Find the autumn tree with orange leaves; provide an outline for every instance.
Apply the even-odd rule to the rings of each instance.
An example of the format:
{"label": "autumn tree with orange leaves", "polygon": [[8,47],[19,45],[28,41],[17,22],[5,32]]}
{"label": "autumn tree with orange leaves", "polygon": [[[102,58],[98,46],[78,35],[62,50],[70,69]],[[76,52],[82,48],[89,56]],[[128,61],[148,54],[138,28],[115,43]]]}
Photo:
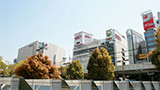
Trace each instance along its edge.
{"label": "autumn tree with orange leaves", "polygon": [[43,57],[43,53],[39,54],[41,55],[32,55],[31,57],[27,57],[26,61],[25,59],[24,62],[24,63],[18,66],[14,69],[14,73],[19,76],[23,76],[26,79],[58,79],[62,78],[60,76],[60,72],[58,70],[58,66],[57,68],[54,64],[53,66],[50,60],[47,59],[50,57],[46,56]]}

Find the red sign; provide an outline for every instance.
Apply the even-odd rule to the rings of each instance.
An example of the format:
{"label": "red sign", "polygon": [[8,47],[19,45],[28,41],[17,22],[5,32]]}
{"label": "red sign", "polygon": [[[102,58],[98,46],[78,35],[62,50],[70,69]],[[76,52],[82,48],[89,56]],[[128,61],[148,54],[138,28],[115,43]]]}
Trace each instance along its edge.
{"label": "red sign", "polygon": [[108,41],[112,39],[113,38],[107,38],[106,40]]}
{"label": "red sign", "polygon": [[144,30],[147,30],[155,27],[153,17],[152,12],[148,13],[143,15],[143,22]]}
{"label": "red sign", "polygon": [[116,33],[115,36],[118,40],[122,41],[121,40],[120,35],[119,37]]}
{"label": "red sign", "polygon": [[79,36],[75,37],[75,39],[78,39],[82,37],[83,36]]}
{"label": "red sign", "polygon": [[85,35],[85,38],[89,38],[90,39],[92,37]]}

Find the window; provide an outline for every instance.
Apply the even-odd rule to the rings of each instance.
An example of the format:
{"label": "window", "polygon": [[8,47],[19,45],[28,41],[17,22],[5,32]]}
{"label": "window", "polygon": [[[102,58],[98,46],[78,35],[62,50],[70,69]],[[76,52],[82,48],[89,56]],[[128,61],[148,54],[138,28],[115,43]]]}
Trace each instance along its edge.
{"label": "window", "polygon": [[152,33],[145,34],[145,37],[152,36],[154,35],[154,32]]}
{"label": "window", "polygon": [[38,90],[50,90],[50,86],[45,86],[35,85],[35,89]]}
{"label": "window", "polygon": [[148,43],[148,46],[153,46],[155,44],[153,43]]}
{"label": "window", "polygon": [[156,38],[152,37],[154,38],[148,38],[147,41],[152,41]]}
{"label": "window", "polygon": [[155,48],[150,48],[148,50],[150,51]]}

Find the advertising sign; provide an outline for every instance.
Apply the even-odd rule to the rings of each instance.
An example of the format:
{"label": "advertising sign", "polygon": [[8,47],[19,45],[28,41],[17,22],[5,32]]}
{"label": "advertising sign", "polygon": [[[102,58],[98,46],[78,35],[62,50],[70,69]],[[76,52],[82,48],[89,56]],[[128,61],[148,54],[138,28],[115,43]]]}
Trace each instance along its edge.
{"label": "advertising sign", "polygon": [[83,44],[82,40],[83,34],[82,33],[78,33],[74,35],[74,44],[75,46],[82,45]]}
{"label": "advertising sign", "polygon": [[84,44],[91,42],[92,42],[93,38],[92,39],[92,34],[84,33]]}
{"label": "advertising sign", "polygon": [[145,30],[147,30],[155,27],[153,17],[152,12],[148,12],[150,13],[142,14],[143,20],[144,31]]}
{"label": "advertising sign", "polygon": [[74,46],[77,46],[89,43],[93,41],[93,40],[92,36],[94,35],[81,31],[83,32],[81,32],[74,34]]}
{"label": "advertising sign", "polygon": [[106,39],[107,41],[112,40],[112,35],[113,37],[112,30],[107,30],[106,33]]}
{"label": "advertising sign", "polygon": [[120,41],[121,41],[121,37],[117,34],[115,34],[115,38],[119,40]]}
{"label": "advertising sign", "polygon": [[143,59],[147,58],[146,53],[142,54],[139,54],[139,59]]}

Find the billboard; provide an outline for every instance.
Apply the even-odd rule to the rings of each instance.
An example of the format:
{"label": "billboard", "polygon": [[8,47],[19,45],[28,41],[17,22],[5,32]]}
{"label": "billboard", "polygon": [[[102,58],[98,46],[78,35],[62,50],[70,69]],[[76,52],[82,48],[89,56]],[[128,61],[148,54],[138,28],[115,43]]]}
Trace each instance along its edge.
{"label": "billboard", "polygon": [[148,12],[150,13],[142,14],[143,20],[144,31],[145,30],[147,30],[155,27],[153,17],[152,12]]}
{"label": "billboard", "polygon": [[93,41],[93,40],[92,36],[94,35],[84,32],[80,32],[75,34],[74,35],[74,46],[78,46],[81,45],[86,44]]}
{"label": "billboard", "polygon": [[84,44],[86,44],[93,41],[92,34],[84,33]]}
{"label": "billboard", "polygon": [[78,33],[74,35],[74,44],[75,46],[82,45],[83,44],[82,39],[82,33]]}

